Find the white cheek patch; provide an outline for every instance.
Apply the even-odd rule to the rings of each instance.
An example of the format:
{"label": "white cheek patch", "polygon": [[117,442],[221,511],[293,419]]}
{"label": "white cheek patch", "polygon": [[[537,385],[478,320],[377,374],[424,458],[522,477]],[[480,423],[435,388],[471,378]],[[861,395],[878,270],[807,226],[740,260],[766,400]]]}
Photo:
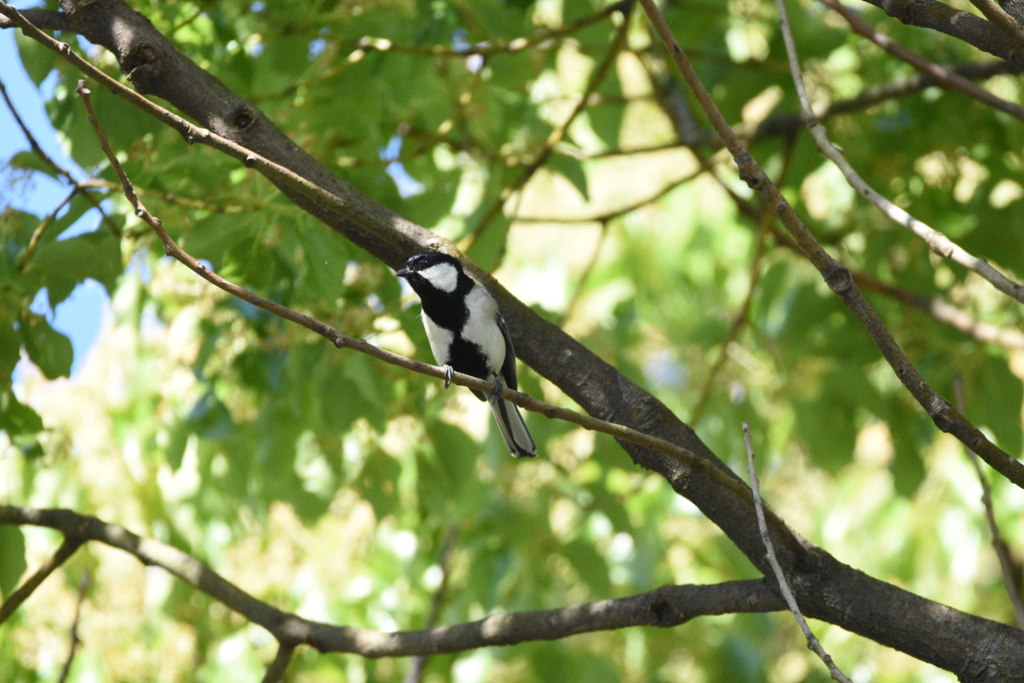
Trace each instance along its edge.
{"label": "white cheek patch", "polygon": [[440,263],[421,270],[418,274],[439,290],[449,293],[453,292],[456,288],[458,283],[458,272],[456,268],[449,263]]}

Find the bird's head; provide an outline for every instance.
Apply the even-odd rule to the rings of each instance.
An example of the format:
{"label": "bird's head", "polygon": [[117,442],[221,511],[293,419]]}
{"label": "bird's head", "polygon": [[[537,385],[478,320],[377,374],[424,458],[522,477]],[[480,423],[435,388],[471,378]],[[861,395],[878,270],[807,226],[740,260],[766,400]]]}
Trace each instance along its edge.
{"label": "bird's head", "polygon": [[406,263],[404,267],[396,271],[396,275],[407,280],[414,291],[420,293],[426,289],[432,289],[448,293],[454,292],[458,286],[460,277],[463,273],[462,264],[452,256],[439,252],[426,252],[411,257]]}

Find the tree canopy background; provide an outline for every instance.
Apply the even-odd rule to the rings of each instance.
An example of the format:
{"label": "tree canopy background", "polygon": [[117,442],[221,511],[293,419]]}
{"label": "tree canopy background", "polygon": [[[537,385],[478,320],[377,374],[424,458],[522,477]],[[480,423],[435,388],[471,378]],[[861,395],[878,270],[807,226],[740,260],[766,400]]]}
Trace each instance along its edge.
{"label": "tree canopy background", "polygon": [[[741,422],[751,424],[764,498],[792,528],[842,562],[921,596],[994,621],[1015,623],[972,466],[962,443],[936,429],[852,316],[736,173],[640,9],[573,0],[133,3],[181,52],[260,110],[314,159],[375,201],[449,239],[523,302],[665,404],[737,473],[747,471]],[[214,288],[172,259],[126,199],[74,90],[82,72],[19,31],[21,64],[49,96],[46,110],[78,167],[68,201],[37,215],[9,208],[0,218],[0,503],[69,508],[180,548],[262,601],[310,619],[388,632],[643,593],[665,584],[708,584],[763,576],[743,552],[660,475],[637,467],[613,438],[533,413],[528,418],[542,457],[514,461],[470,392],[350,351]],[[922,376],[951,402],[960,383],[965,415],[1011,457],[1021,457],[1024,360],[1020,305],[862,201],[803,128],[774,5],[766,2],[666,2],[664,15],[719,107],[820,242],[847,267]],[[833,141],[872,188],[1012,277],[1024,274],[1022,120],[931,81],[851,30],[845,19],[819,3],[788,4],[804,79]],[[91,83],[98,120],[143,201],[187,252],[230,281],[396,353],[431,361],[416,304],[383,261],[330,230],[257,172],[212,147],[186,144],[179,132]],[[65,661],[77,601],[80,645],[68,681],[257,681],[277,649],[273,638],[205,594],[117,550],[89,543],[0,627],[0,680],[54,680]],[[423,681],[811,681],[828,679],[787,613],[706,615],[672,629],[634,628],[430,657]],[[879,30],[935,63],[958,68],[1006,101],[1020,102],[1019,67],[931,29],[904,25],[865,4],[850,5]],[[826,649],[855,681],[946,681],[956,676],[831,624],[811,622]],[[70,341],[29,305],[43,292],[52,309],[88,278],[103,284],[111,300],[99,342],[73,378]],[[288,681],[401,681],[411,666],[405,658],[372,660],[299,648],[288,669]],[[5,597],[56,549],[58,535],[42,528],[0,525],[0,587]],[[994,515],[1013,559],[1024,545],[1024,491],[990,472]],[[31,150],[9,160],[4,191],[13,195],[39,175],[63,176]],[[520,389],[552,403],[574,407],[564,388],[521,364]],[[63,28],[60,37],[106,72],[127,83],[113,54]],[[64,236],[85,215],[94,230]]]}

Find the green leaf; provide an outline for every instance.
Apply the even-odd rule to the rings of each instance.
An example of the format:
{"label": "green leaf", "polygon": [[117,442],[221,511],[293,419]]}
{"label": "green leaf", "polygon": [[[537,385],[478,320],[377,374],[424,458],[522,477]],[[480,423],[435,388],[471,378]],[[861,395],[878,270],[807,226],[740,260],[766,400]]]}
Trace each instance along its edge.
{"label": "green leaf", "polygon": [[45,319],[40,316],[30,314],[23,320],[21,328],[23,342],[30,359],[37,365],[47,379],[55,379],[62,376],[69,376],[73,357],[73,350],[70,340],[63,334],[53,329]]}
{"label": "green leaf", "polygon": [[3,319],[0,323],[0,385],[6,385],[15,367],[20,359],[20,353],[22,345],[22,339],[13,321]]}
{"label": "green leaf", "polygon": [[397,510],[398,504],[398,478],[401,473],[401,467],[395,459],[388,455],[381,452],[376,452],[369,457],[357,480],[362,497],[371,504],[378,520]]}
{"label": "green leaf", "polygon": [[19,579],[27,567],[25,556],[25,542],[23,532],[17,525],[0,525],[0,594],[7,599],[17,587]]}
{"label": "green leaf", "polygon": [[563,154],[554,153],[549,157],[547,165],[554,171],[568,179],[580,192],[585,199],[589,200],[587,177],[581,162],[570,156]]}
{"label": "green leaf", "polygon": [[114,295],[118,275],[123,271],[119,240],[108,230],[102,229],[68,239],[51,242],[40,247],[31,263],[32,274],[41,280],[41,285],[47,288],[50,306],[54,308],[68,297],[77,285],[89,278],[96,280],[104,286],[109,294]]}
{"label": "green leaf", "polygon": [[56,179],[57,175],[53,168],[42,160],[39,155],[31,151],[21,151],[12,156],[8,163],[10,167],[15,168],[40,172]]}
{"label": "green leaf", "polygon": [[989,356],[984,361],[979,371],[974,405],[968,404],[967,409],[968,413],[976,416],[975,423],[990,428],[998,444],[1012,456],[1019,456],[1022,447],[1021,410],[1024,391],[1021,380],[1014,375],[1003,358]]}
{"label": "green leaf", "polygon": [[0,429],[6,432],[11,437],[22,435],[33,435],[44,429],[43,419],[32,408],[19,402],[12,391],[5,391],[0,396]]}
{"label": "green leaf", "polygon": [[608,596],[611,592],[611,583],[608,572],[608,567],[603,557],[599,555],[593,545],[577,540],[560,547],[559,552],[567,558],[583,580],[597,596]]}
{"label": "green leaf", "polygon": [[[15,33],[20,61],[29,77],[38,87],[53,69],[60,59],[55,53],[37,41],[30,38],[19,30]],[[24,117],[26,112],[18,112]]]}

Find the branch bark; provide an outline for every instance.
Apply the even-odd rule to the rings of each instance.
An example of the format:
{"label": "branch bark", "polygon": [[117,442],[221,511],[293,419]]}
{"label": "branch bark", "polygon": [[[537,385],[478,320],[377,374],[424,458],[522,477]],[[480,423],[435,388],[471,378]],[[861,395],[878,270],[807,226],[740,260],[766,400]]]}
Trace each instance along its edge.
{"label": "branch bark", "polygon": [[423,655],[458,652],[492,645],[508,645],[535,640],[555,640],[582,633],[638,626],[674,627],[702,615],[785,610],[785,605],[763,579],[727,582],[713,585],[666,586],[635,596],[582,604],[556,609],[492,615],[479,621],[422,630],[390,633],[314,622],[283,611],[257,599],[184,552],[156,540],[138,536],[124,528],[64,509],[41,509],[0,505],[0,523],[39,526],[58,530],[65,535],[65,544],[96,541],[131,554],[146,566],[158,566],[272,633],[282,646],[267,674],[279,676],[296,646],[306,644],[322,652],[354,653],[371,658]]}
{"label": "branch bark", "polygon": [[1024,47],[1007,34],[983,18],[935,0],[864,0],[907,25],[932,29],[959,39],[983,51],[1003,59],[1018,67],[1024,68]]}

